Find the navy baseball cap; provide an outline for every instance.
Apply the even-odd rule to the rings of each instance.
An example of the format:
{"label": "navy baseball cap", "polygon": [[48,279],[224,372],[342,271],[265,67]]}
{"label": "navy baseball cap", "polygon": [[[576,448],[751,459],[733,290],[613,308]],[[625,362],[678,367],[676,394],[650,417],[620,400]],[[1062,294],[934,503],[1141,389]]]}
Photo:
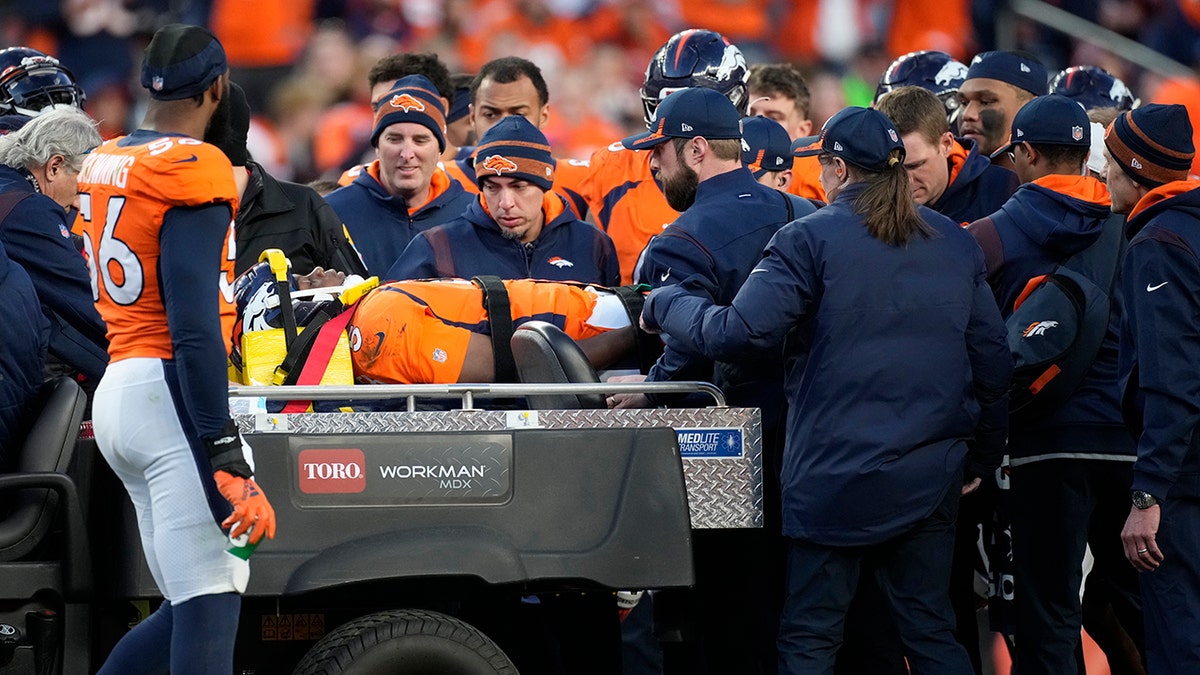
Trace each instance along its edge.
{"label": "navy baseball cap", "polygon": [[715,90],[702,87],[692,87],[670,94],[656,109],[652,128],[645,132],[623,139],[622,144],[629,149],[648,149],[664,142],[669,138],[741,139],[742,135],[740,115],[734,105],[723,95]]}
{"label": "navy baseball cap", "polygon": [[999,156],[1021,143],[1027,143],[1090,147],[1090,122],[1082,106],[1070,98],[1060,95],[1045,95],[1031,100],[1023,106],[1014,117],[1011,129],[1010,142],[993,153],[992,157]]}
{"label": "navy baseball cap", "polygon": [[180,24],[169,24],[159,29],[152,38],[143,55],[141,74],[141,83],[153,99],[166,101],[189,99],[201,94],[229,69],[224,48],[212,32],[200,26]]}
{"label": "navy baseball cap", "polygon": [[892,151],[899,149],[901,162],[906,152],[895,126],[887,116],[875,109],[856,107],[847,107],[832,116],[824,125],[820,135],[797,139],[792,146],[794,157],[805,157],[827,153],[840,157],[847,162],[869,171],[880,171],[893,164],[888,158]]}
{"label": "navy baseball cap", "polygon": [[978,54],[971,61],[964,81],[979,78],[993,79],[1010,84],[1038,96],[1042,96],[1048,94],[1048,75],[1044,65],[1031,56],[1011,51],[990,51]]}
{"label": "navy baseball cap", "polygon": [[469,114],[471,101],[470,87],[459,87],[454,90],[455,91],[446,115],[446,122],[449,124],[465,117]]}
{"label": "navy baseball cap", "polygon": [[742,120],[742,163],[758,178],[770,171],[780,171],[792,168],[794,162],[791,150],[791,140],[783,126],[770,118],[756,116]]}

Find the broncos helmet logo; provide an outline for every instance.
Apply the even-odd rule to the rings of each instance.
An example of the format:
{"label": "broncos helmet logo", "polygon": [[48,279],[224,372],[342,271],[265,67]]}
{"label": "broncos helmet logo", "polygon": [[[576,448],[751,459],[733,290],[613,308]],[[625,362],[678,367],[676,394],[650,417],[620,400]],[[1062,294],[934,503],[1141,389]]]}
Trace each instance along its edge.
{"label": "broncos helmet logo", "polygon": [[934,80],[937,85],[947,87],[955,86],[955,82],[960,83],[966,78],[968,68],[963,64],[955,60],[950,60],[945,63],[934,77]]}
{"label": "broncos helmet logo", "polygon": [[483,169],[492,171],[499,176],[506,172],[512,172],[518,170],[518,165],[513,161],[501,155],[491,155],[480,165]]}
{"label": "broncos helmet logo", "polygon": [[419,111],[425,111],[425,105],[418,99],[410,94],[404,93],[393,96],[389,103],[391,107],[400,109],[407,113],[414,110]]}

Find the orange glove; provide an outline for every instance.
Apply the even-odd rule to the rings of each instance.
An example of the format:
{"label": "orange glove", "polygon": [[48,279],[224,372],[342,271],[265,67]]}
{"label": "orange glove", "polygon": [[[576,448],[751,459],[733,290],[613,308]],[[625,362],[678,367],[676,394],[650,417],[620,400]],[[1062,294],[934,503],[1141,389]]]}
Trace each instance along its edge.
{"label": "orange glove", "polygon": [[261,489],[252,478],[243,478],[219,469],[213,475],[219,491],[233,506],[233,512],[221,525],[225,528],[233,528],[229,534],[232,539],[249,532],[249,543],[256,546],[264,536],[270,539],[274,539],[276,526],[274,510]]}

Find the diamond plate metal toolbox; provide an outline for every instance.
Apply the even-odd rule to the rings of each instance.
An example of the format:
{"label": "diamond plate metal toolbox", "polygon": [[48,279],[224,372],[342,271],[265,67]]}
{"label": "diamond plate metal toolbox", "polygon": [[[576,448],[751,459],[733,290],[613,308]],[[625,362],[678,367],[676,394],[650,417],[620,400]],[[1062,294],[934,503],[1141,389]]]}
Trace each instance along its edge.
{"label": "diamond plate metal toolbox", "polygon": [[[244,434],[281,434],[309,435],[363,433],[379,435],[384,440],[388,435],[462,431],[478,432],[536,428],[564,430],[577,429],[669,427],[677,431],[693,529],[745,528],[762,527],[762,457],[761,418],[758,409],[714,407],[685,409],[504,411],[475,409],[440,411],[320,413],[282,415],[259,412],[234,415]],[[587,436],[579,435],[581,447],[586,445]],[[487,500],[492,493],[480,493],[480,499]],[[576,448],[563,448],[565,453]]]}

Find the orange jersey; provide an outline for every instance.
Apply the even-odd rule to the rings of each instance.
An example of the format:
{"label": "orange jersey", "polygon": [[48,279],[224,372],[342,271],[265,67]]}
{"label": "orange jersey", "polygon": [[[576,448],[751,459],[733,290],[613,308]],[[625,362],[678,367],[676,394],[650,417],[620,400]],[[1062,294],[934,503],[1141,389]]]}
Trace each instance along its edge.
{"label": "orange jersey", "polygon": [[[230,162],[218,148],[185,136],[164,135],[148,143],[121,147],[118,139],[105,142],[87,155],[79,176],[80,210],[78,218],[101,315],[107,325],[111,362],[134,357],[173,358],[172,342],[159,285],[159,237],[165,213],[173,207],[195,207],[216,203],[228,203],[236,211],[237,193]],[[230,286],[233,278],[233,248],[231,224],[222,262],[222,322],[225,336],[231,334],[234,311]]]}
{"label": "orange jersey", "polygon": [[791,194],[807,199],[815,199],[825,202],[825,193],[819,182],[820,170],[820,164],[817,156],[794,158],[793,167],[793,177],[787,191]]}
{"label": "orange jersey", "polygon": [[669,206],[650,169],[650,151],[627,150],[618,142],[593,154],[588,174],[579,185],[579,189],[598,225],[607,232],[614,243],[620,263],[622,285],[632,283],[634,268],[641,252],[652,237],[658,234],[680,214]]}
{"label": "orange jersey", "polygon": [[[355,376],[371,382],[412,384],[457,382],[462,371],[471,334],[491,334],[481,288],[466,280],[432,281],[402,281],[386,284],[368,294],[356,307],[349,330]],[[588,338],[610,330],[587,323],[597,304],[596,294],[575,285],[521,279],[503,281],[508,293],[514,327],[531,319],[551,321],[576,340]]]}

